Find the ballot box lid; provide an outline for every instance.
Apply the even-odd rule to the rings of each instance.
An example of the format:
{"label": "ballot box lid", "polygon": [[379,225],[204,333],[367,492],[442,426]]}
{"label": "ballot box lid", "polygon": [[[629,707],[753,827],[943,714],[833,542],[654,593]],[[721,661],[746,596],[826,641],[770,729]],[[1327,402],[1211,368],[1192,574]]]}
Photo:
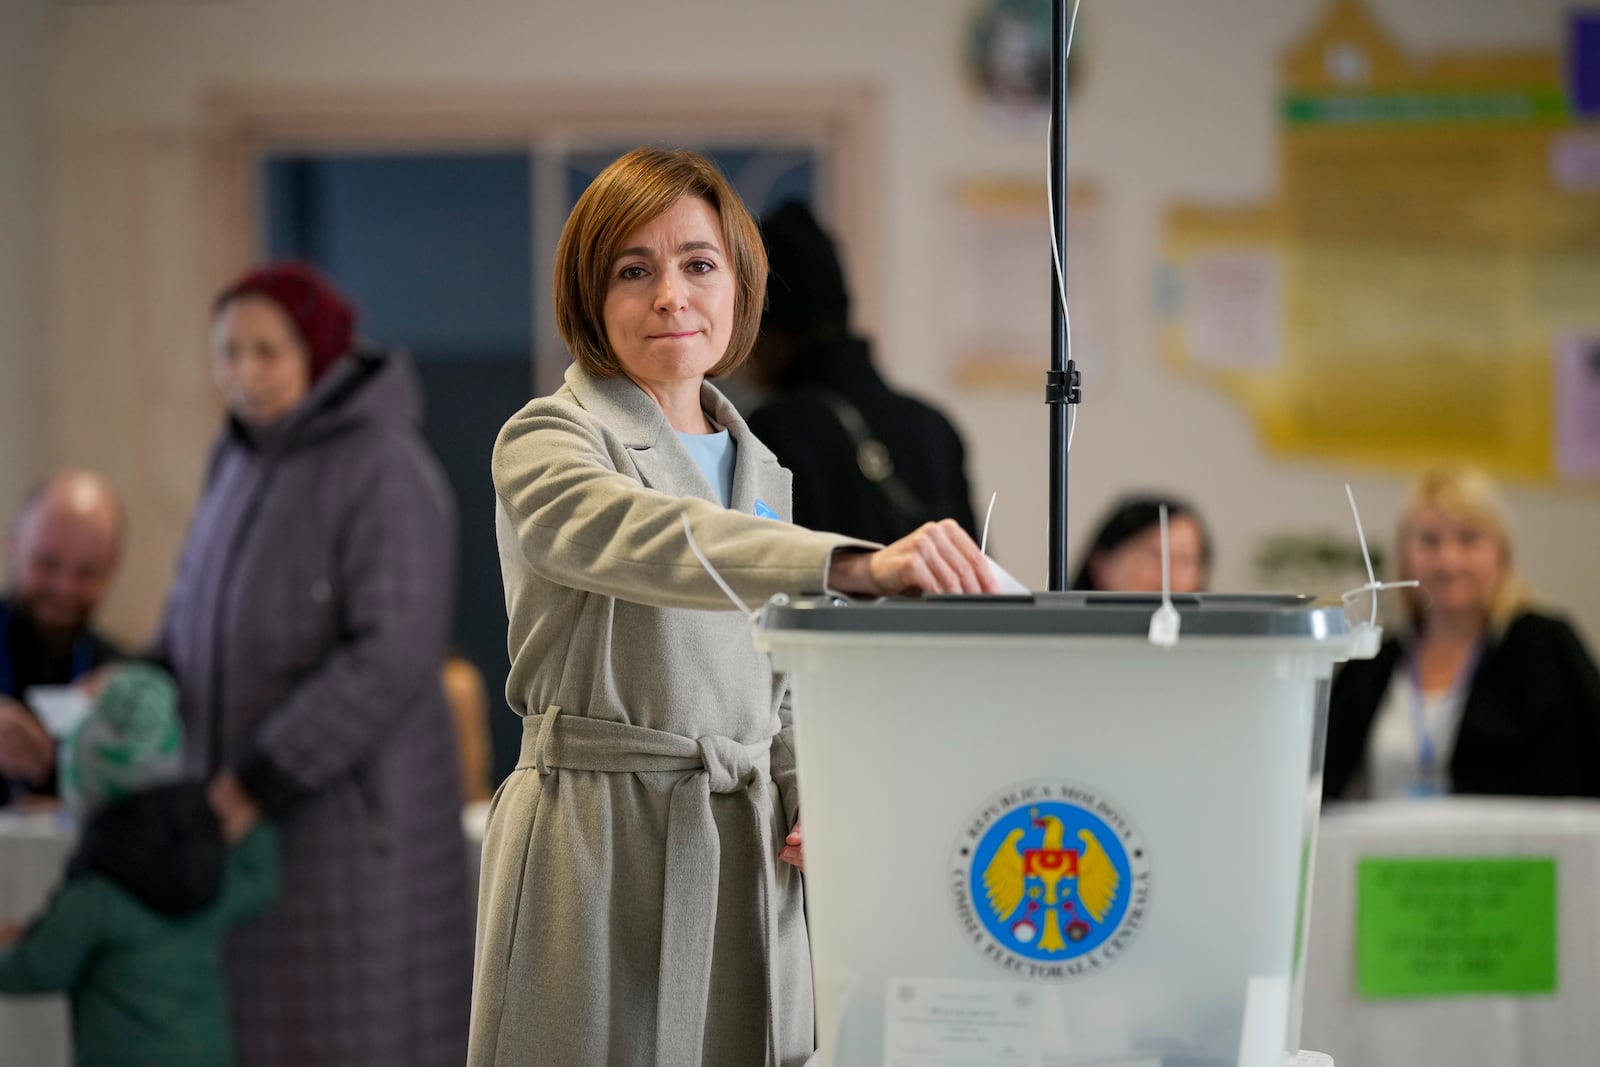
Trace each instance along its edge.
{"label": "ballot box lid", "polygon": [[[1160,594],[1084,592],[1040,592],[1029,594],[982,596],[939,596],[850,601],[834,597],[802,598],[774,597],[760,612],[760,628],[769,632],[1015,636],[1143,637],[1149,632],[1151,615],[1163,603]],[[1351,627],[1341,606],[1320,604],[1307,595],[1173,594],[1171,602],[1180,615],[1182,637],[1283,638],[1344,641]]]}

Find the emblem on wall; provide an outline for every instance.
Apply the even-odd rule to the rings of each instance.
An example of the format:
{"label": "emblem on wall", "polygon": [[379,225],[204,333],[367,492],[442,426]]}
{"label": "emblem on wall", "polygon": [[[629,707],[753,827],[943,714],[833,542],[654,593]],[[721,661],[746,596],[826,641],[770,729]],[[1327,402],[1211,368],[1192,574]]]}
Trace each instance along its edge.
{"label": "emblem on wall", "polygon": [[[968,80],[989,108],[1001,118],[1015,120],[1045,120],[1050,110],[1053,20],[1054,0],[978,0],[968,22],[963,47],[963,58]],[[1068,58],[1068,84],[1082,86],[1082,19],[1073,34],[1073,49]]]}

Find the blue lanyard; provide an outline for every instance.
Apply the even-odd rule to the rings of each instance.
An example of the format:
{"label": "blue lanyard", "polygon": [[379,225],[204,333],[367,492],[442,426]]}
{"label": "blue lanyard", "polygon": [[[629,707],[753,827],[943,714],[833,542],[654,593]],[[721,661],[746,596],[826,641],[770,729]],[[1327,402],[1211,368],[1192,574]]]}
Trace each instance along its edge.
{"label": "blue lanyard", "polygon": [[[1406,657],[1406,667],[1409,685],[1411,720],[1418,747],[1419,778],[1430,781],[1435,774],[1438,749],[1435,736],[1427,727],[1424,697],[1417,654],[1414,648]],[[1440,699],[1449,702],[1464,698],[1464,691],[1474,674],[1484,646],[1479,640]],[[1458,717],[1465,708],[1458,706],[1452,710]]]}
{"label": "blue lanyard", "polygon": [[[15,692],[16,685],[11,650],[11,632],[12,612],[8,603],[0,603],[0,693],[18,700],[23,699],[23,694]],[[69,681],[74,681],[88,673],[93,665],[93,645],[86,632],[74,644],[69,671]]]}

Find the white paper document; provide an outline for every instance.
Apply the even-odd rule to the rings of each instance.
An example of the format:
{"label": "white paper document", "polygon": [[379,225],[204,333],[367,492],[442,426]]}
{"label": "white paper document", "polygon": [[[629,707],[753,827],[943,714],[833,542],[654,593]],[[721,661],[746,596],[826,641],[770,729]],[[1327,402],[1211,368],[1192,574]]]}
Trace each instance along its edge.
{"label": "white paper document", "polygon": [[1041,1067],[1041,1010],[1038,990],[1030,985],[1004,982],[979,982],[892,977],[886,981],[884,1067]]}
{"label": "white paper document", "polygon": [[28,689],[25,697],[27,706],[35,712],[47,733],[57,741],[65,740],[90,713],[93,702],[86,692],[75,686],[33,686]]}

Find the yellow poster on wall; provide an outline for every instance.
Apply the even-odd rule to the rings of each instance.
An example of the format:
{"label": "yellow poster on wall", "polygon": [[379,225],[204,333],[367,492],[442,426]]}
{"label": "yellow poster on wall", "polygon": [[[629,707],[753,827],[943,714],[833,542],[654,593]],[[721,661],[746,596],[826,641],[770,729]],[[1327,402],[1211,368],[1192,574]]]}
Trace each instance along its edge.
{"label": "yellow poster on wall", "polygon": [[[1580,339],[1600,339],[1600,130],[1575,126],[1565,102],[1556,52],[1407,57],[1356,0],[1334,0],[1321,24],[1285,57],[1280,127],[1280,192],[1273,203],[1237,210],[1178,205],[1168,217],[1166,254],[1176,283],[1163,345],[1169,365],[1211,380],[1242,400],[1272,448],[1398,468],[1450,455],[1522,477],[1600,478],[1592,421],[1559,398],[1570,373],[1556,374],[1565,352],[1600,350]],[[1589,438],[1562,440],[1581,423]]]}

